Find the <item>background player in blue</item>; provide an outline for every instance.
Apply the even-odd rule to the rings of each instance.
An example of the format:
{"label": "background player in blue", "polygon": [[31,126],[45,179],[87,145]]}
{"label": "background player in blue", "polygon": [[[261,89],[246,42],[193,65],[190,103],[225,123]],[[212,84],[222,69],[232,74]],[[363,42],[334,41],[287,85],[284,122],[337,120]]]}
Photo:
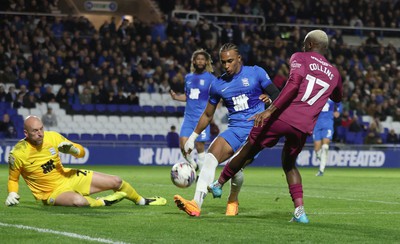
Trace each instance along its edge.
{"label": "background player in blue", "polygon": [[316,154],[316,157],[320,162],[319,170],[316,176],[323,176],[325,167],[328,159],[329,145],[332,139],[334,131],[334,118],[339,118],[342,108],[341,103],[336,103],[328,98],[327,102],[324,106],[319,116],[313,131],[314,150]]}
{"label": "background player in blue", "polygon": [[[178,195],[174,195],[175,202],[179,208],[191,216],[199,216],[202,204],[207,193],[207,187],[214,179],[216,167],[233,155],[246,139],[253,126],[254,121],[248,119],[265,109],[263,94],[265,91],[273,101],[279,95],[279,91],[272,82],[265,70],[257,66],[243,66],[237,46],[228,42],[221,47],[219,53],[222,66],[226,72],[216,81],[211,84],[208,103],[195,129],[187,141],[184,147],[185,153],[190,154],[194,147],[194,142],[201,132],[209,125],[213,118],[218,102],[222,99],[228,110],[228,129],[221,133],[211,144],[205,157],[205,162],[200,172],[193,201],[189,201]],[[243,174],[240,170],[232,179],[231,186],[231,193],[229,197],[226,211],[226,215],[232,216],[238,214],[238,196],[243,180]]]}
{"label": "background player in blue", "polygon": [[172,89],[170,92],[172,99],[179,101],[186,102],[186,106],[184,114],[184,119],[181,126],[180,135],[180,147],[183,154],[189,163],[196,169],[197,167],[201,168],[204,161],[205,153],[205,142],[210,140],[210,126],[208,126],[201,132],[199,137],[196,140],[195,144],[198,155],[197,165],[196,163],[191,155],[184,153],[184,146],[188,138],[195,128],[200,117],[206,107],[209,94],[209,88],[211,83],[216,80],[216,77],[212,74],[213,70],[211,63],[211,57],[204,49],[198,49],[192,55],[190,73],[185,76],[185,94],[176,94]]}

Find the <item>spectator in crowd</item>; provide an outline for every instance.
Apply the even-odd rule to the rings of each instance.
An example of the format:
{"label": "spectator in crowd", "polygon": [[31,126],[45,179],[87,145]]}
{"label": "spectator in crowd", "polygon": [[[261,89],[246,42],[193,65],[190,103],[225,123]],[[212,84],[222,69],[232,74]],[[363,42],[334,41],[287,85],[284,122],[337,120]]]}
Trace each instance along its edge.
{"label": "spectator in crowd", "polygon": [[387,135],[386,139],[386,143],[394,144],[398,144],[399,142],[399,138],[397,134],[396,134],[394,129],[390,129],[388,134]]}
{"label": "spectator in crowd", "polygon": [[92,102],[92,95],[88,87],[84,87],[82,91],[83,92],[79,94],[79,100],[81,104],[91,104]]}
{"label": "spectator in crowd", "polygon": [[21,105],[25,108],[36,108],[36,101],[37,103],[36,97],[35,97],[33,92],[28,92],[28,93],[24,95],[23,100],[23,104]]}
{"label": "spectator in crowd", "polygon": [[167,146],[170,148],[179,148],[179,135],[176,131],[176,126],[172,125],[170,128],[170,130],[167,135],[166,138],[167,142]]}
{"label": "spectator in crowd", "polygon": [[375,121],[371,122],[369,128],[368,128],[366,136],[364,140],[364,144],[382,144],[382,139],[380,135],[380,133],[377,126],[375,122],[373,122]]}
{"label": "spectator in crowd", "polygon": [[2,83],[0,86],[0,102],[5,102],[6,100],[6,96],[7,94],[3,85]]}
{"label": "spectator in crowd", "polygon": [[53,111],[52,107],[48,106],[47,109],[47,111],[44,115],[43,113],[42,119],[41,117],[44,126],[47,127],[52,127],[57,126],[57,117],[53,112]]}
{"label": "spectator in crowd", "polygon": [[349,127],[349,131],[354,132],[361,132],[365,130],[364,126],[360,123],[359,117],[356,115],[354,115]]}
{"label": "spectator in crowd", "polygon": [[139,98],[136,93],[137,92],[133,91],[131,92],[130,92],[126,100],[127,104],[134,105],[139,105]]}
{"label": "spectator in crowd", "polygon": [[14,85],[10,85],[12,86],[9,86],[8,91],[5,98],[5,101],[8,102],[12,103],[13,102],[16,100],[17,100],[17,94],[19,93],[17,93]]}
{"label": "spectator in crowd", "polygon": [[56,102],[56,97],[54,93],[53,92],[53,86],[50,84],[46,84],[45,87],[45,91],[43,95],[41,97],[41,101],[45,103],[54,102]]}
{"label": "spectator in crowd", "polygon": [[17,136],[16,128],[15,128],[14,124],[11,120],[9,114],[5,113],[4,115],[3,113],[2,121],[0,121],[0,132],[3,133],[4,137],[7,138],[16,138]]}

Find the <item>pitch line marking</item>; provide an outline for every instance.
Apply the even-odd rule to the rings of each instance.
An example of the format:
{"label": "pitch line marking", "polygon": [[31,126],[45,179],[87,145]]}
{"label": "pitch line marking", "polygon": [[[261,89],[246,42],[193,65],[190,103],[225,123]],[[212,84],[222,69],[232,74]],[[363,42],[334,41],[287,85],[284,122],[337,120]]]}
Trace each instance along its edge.
{"label": "pitch line marking", "polygon": [[13,224],[9,224],[0,222],[0,226],[15,228],[26,230],[32,230],[37,232],[54,234],[57,235],[61,235],[66,236],[71,238],[75,238],[83,240],[93,241],[101,243],[120,244],[128,244],[124,242],[110,240],[108,239],[100,238],[96,238],[88,236],[78,234],[69,232],[58,231],[49,229],[46,229],[29,226]]}

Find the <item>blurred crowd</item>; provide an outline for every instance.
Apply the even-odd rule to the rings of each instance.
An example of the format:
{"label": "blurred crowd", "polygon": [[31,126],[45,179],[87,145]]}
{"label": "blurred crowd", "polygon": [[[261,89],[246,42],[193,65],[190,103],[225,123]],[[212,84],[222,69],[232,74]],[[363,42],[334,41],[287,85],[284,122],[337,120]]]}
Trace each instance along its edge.
{"label": "blurred crowd", "polygon": [[[159,0],[160,7],[165,13],[164,19],[157,23],[147,23],[138,19],[117,21],[113,16],[96,29],[90,21],[83,16],[53,17],[25,15],[0,15],[0,100],[12,103],[14,108],[32,108],[38,103],[58,102],[66,110],[76,104],[100,103],[140,104],[140,93],[167,93],[171,89],[177,92],[183,92],[184,77],[189,72],[191,53],[199,48],[204,48],[211,53],[216,76],[223,73],[218,58],[218,48],[222,43],[232,42],[238,45],[245,64],[262,66],[278,86],[283,86],[289,71],[287,64],[291,54],[301,50],[303,38],[310,29],[295,27],[276,27],[268,24],[279,23],[322,24],[328,26],[325,30],[331,36],[328,57],[340,70],[344,83],[344,110],[352,121],[369,114],[375,122],[384,121],[389,117],[395,121],[400,121],[400,81],[399,50],[392,44],[383,45],[380,41],[380,33],[369,31],[342,30],[329,28],[329,25],[400,28],[399,1],[369,0],[355,1],[346,0],[332,1],[307,1],[271,0],[267,1],[235,0],[220,1],[216,0],[201,1],[197,0]],[[175,8],[207,12],[249,14],[265,16],[267,26],[253,25],[245,22],[235,23],[227,21],[220,32],[210,20],[201,20],[196,23],[189,22],[183,23],[169,14]],[[0,3],[1,10],[16,11],[48,12],[57,7],[58,1],[42,0],[11,0]],[[360,45],[351,46],[342,39],[344,34],[360,35]],[[387,32],[384,37],[390,36],[399,32]],[[5,83],[12,84],[5,90]],[[60,89],[54,90],[56,83]]]}

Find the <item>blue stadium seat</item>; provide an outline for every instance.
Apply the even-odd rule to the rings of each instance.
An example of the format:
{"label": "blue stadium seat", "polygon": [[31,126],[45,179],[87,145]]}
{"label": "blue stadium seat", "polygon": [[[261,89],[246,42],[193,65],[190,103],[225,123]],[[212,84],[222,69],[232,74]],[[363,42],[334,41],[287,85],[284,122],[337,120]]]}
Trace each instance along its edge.
{"label": "blue stadium seat", "polygon": [[118,112],[122,113],[123,114],[129,113],[131,109],[131,105],[125,104],[119,104],[118,107]]}
{"label": "blue stadium seat", "polygon": [[117,140],[117,136],[116,135],[111,133],[107,133],[106,135],[105,133],[105,140],[112,141],[116,141]]}
{"label": "blue stadium seat", "polygon": [[131,105],[131,112],[135,114],[139,114],[142,110],[141,106],[137,105]]}
{"label": "blue stadium seat", "polygon": [[182,115],[185,111],[185,106],[178,106],[177,108],[177,112],[182,113]]}
{"label": "blue stadium seat", "polygon": [[82,112],[83,108],[84,107],[80,104],[74,104],[72,105],[72,109],[75,113],[79,113]]}
{"label": "blue stadium seat", "polygon": [[143,106],[142,107],[142,111],[146,114],[150,114],[154,112],[153,108],[154,107],[149,105],[145,105]]}
{"label": "blue stadium seat", "polygon": [[149,134],[143,134],[142,137],[142,141],[154,141],[153,135]]}
{"label": "blue stadium seat", "polygon": [[164,107],[160,105],[155,105],[153,108],[154,112],[158,114],[163,114],[164,112]]}
{"label": "blue stadium seat", "polygon": [[175,106],[166,106],[165,109],[166,113],[170,114],[174,114],[176,111],[176,110]]}
{"label": "blue stadium seat", "polygon": [[138,134],[131,134],[129,137],[130,140],[133,141],[140,141],[141,140],[141,136]]}
{"label": "blue stadium seat", "polygon": [[112,114],[116,114],[118,110],[118,105],[116,104],[107,104],[106,109],[108,113]]}
{"label": "blue stadium seat", "polygon": [[118,134],[117,137],[118,140],[121,141],[128,141],[129,139],[129,135],[127,134]]}
{"label": "blue stadium seat", "polygon": [[154,135],[154,141],[166,141],[166,136],[161,134],[158,134]]}
{"label": "blue stadium seat", "polygon": [[67,138],[72,141],[79,140],[80,138],[79,134],[77,133],[69,133]]}
{"label": "blue stadium seat", "polygon": [[85,113],[86,112],[90,114],[93,113],[95,109],[95,105],[91,104],[86,104],[82,105],[82,109]]}
{"label": "blue stadium seat", "polygon": [[92,135],[92,139],[97,141],[101,141],[104,140],[104,135],[100,133],[96,133]]}
{"label": "blue stadium seat", "polygon": [[345,135],[345,142],[348,144],[354,144],[355,142],[356,136],[356,132],[348,131],[347,131]]}
{"label": "blue stadium seat", "polygon": [[82,140],[92,140],[92,134],[88,133],[81,133],[80,138]]}
{"label": "blue stadium seat", "polygon": [[104,104],[95,104],[95,110],[100,113],[104,113],[106,110],[106,105]]}

